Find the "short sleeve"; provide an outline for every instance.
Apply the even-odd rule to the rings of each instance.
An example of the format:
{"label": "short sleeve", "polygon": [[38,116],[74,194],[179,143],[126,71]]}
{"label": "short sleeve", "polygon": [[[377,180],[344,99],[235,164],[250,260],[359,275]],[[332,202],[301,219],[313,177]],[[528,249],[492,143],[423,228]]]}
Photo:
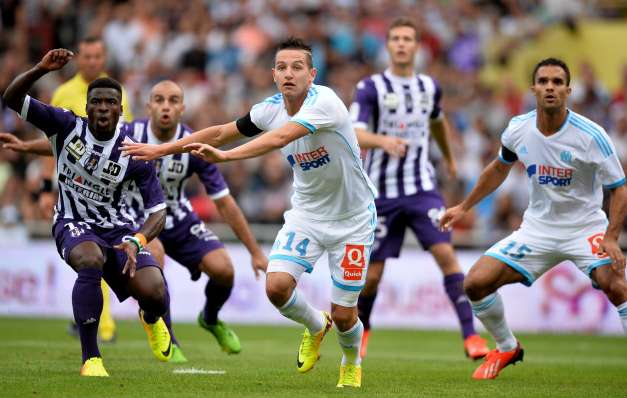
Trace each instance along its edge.
{"label": "short sleeve", "polygon": [[205,188],[208,195],[214,200],[222,198],[230,193],[229,189],[221,173],[216,165],[211,163],[206,162],[194,157],[190,157],[190,161],[192,162],[192,170],[197,174]]}
{"label": "short sleeve", "polygon": [[589,152],[593,163],[597,164],[598,178],[605,189],[613,189],[625,184],[625,174],[613,143],[606,133],[598,130],[596,130],[590,145],[591,147]]}
{"label": "short sleeve", "polygon": [[303,104],[298,112],[292,117],[290,121],[300,124],[307,128],[312,134],[319,130],[329,128],[341,124],[340,119],[344,116],[348,117],[348,112],[339,98],[329,89],[323,89],[312,86]]}
{"label": "short sleeve", "polygon": [[264,131],[258,127],[252,120],[250,111],[244,116],[236,120],[236,125],[239,132],[243,135],[250,137],[252,137]]}
{"label": "short sleeve", "polygon": [[432,79],[434,86],[433,102],[433,106],[432,111],[430,115],[430,119],[436,119],[440,118],[442,114],[441,105],[441,101],[442,93],[441,88],[436,79]]}
{"label": "short sleeve", "polygon": [[25,96],[19,116],[41,130],[49,137],[59,134],[66,134],[72,130],[76,125],[76,115],[69,111],[51,106],[29,96]]}
{"label": "short sleeve", "polygon": [[512,128],[513,124],[511,120],[508,126],[501,135],[501,147],[498,158],[502,162],[506,164],[511,164],[518,160],[515,149],[515,145],[513,137],[513,130]]}
{"label": "short sleeve", "polygon": [[149,215],[166,208],[163,194],[155,169],[153,162],[129,160],[129,174],[131,179],[134,180],[137,187],[143,200],[145,212]]}
{"label": "short sleeve", "polygon": [[378,106],[376,86],[371,78],[360,81],[357,85],[353,100],[350,107],[349,113],[354,127],[357,128],[367,129],[370,122],[374,116]]}

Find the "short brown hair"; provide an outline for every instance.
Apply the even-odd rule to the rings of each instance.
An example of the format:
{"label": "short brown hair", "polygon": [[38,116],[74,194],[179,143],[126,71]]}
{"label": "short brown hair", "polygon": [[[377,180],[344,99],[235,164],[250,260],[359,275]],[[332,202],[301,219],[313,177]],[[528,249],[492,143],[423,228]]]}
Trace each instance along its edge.
{"label": "short brown hair", "polygon": [[311,46],[306,43],[303,39],[294,37],[289,37],[279,44],[276,51],[277,53],[282,50],[291,49],[302,50],[305,54],[307,63],[309,68],[313,68],[312,50]]}
{"label": "short brown hair", "polygon": [[415,38],[417,42],[419,38],[418,28],[416,24],[412,19],[405,17],[399,17],[392,21],[387,31],[386,36],[386,40],[389,40],[390,33],[392,29],[399,27],[407,27],[412,28],[415,32]]}

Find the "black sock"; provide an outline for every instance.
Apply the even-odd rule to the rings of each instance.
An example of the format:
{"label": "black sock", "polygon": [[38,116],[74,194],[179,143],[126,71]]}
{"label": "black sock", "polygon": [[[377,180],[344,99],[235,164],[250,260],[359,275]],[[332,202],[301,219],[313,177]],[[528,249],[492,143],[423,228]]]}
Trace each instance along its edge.
{"label": "black sock", "polygon": [[359,317],[363,324],[365,330],[370,330],[370,318],[374,303],[376,299],[377,295],[376,293],[372,295],[366,296],[362,293],[359,297],[358,302],[358,311]]}
{"label": "black sock", "polygon": [[217,324],[218,312],[229,297],[232,289],[232,285],[227,286],[217,283],[211,277],[205,288],[206,303],[203,312],[203,320],[209,325],[213,325]]}

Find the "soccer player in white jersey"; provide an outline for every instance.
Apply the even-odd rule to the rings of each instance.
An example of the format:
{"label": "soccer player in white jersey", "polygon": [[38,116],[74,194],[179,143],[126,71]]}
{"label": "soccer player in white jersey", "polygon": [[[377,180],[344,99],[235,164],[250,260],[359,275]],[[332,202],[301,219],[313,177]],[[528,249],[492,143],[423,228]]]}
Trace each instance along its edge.
{"label": "soccer player in white jersey", "polygon": [[474,360],[484,357],[488,352],[487,341],[479,336],[474,329],[471,307],[463,291],[464,275],[454,253],[450,232],[439,230],[438,219],[445,209],[444,202],[437,189],[434,168],[429,158],[430,137],[433,136],[441,150],[451,178],[456,176],[456,164],[448,144],[448,127],[440,105],[442,90],[434,79],[424,74],[416,74],[414,58],[418,48],[417,29],[412,19],[400,18],[391,23],[387,33],[387,47],[391,66],[383,72],[372,75],[358,83],[350,111],[360,146],[368,149],[364,168],[380,193],[375,202],[378,216],[378,226],[365,285],[358,302],[359,315],[365,328],[360,355],[365,357],[370,328],[370,318],[386,259],[399,257],[406,229],[411,229],[425,250],[429,250],[444,275],[444,289],[459,319],[466,355]]}
{"label": "soccer player in white jersey", "polygon": [[[523,349],[506,323],[502,301],[496,289],[506,284],[521,282],[528,286],[553,266],[565,260],[571,261],[583,272],[590,277],[594,286],[600,288],[617,308],[623,327],[627,334],[627,283],[625,279],[625,257],[617,243],[627,207],[627,190],[624,173],[612,142],[602,127],[567,108],[567,99],[571,92],[569,69],[563,61],[551,57],[538,63],[533,71],[531,89],[536,98],[536,110],[512,119],[501,137],[502,146],[498,157],[484,169],[475,187],[462,203],[447,210],[441,219],[441,227],[448,229],[463,217],[475,204],[502,184],[515,161],[521,161],[527,170],[530,200],[520,229],[491,247],[473,266],[466,278],[464,287],[475,314],[495,340],[497,348],[489,352],[483,364],[473,374],[474,379],[494,379],[505,366],[523,360]],[[603,187],[610,192],[609,219],[602,210]]]}
{"label": "soccer player in white jersey", "polygon": [[[302,373],[310,371],[318,359],[321,341],[334,322],[343,355],[338,386],[361,387],[361,362],[359,350],[363,327],[358,317],[356,305],[360,291],[363,287],[376,223],[374,200],[376,192],[361,166],[358,143],[346,108],[337,95],[328,87],[312,84],[317,72],[312,66],[311,49],[302,40],[291,38],[282,43],[277,50],[273,74],[279,93],[254,106],[247,115],[231,123],[207,128],[175,142],[160,145],[134,144],[124,145],[123,150],[137,159],[151,159],[173,153],[188,151],[210,162],[222,162],[256,157],[279,148],[294,170],[293,208],[285,213],[285,224],[278,234],[269,258],[266,291],[270,300],[282,314],[306,327],[297,358],[297,370]],[[312,307],[295,287],[303,272],[312,272],[316,262],[326,250],[332,278],[332,315]],[[214,148],[246,136],[254,136],[264,131],[268,132],[229,151],[222,151]]]}

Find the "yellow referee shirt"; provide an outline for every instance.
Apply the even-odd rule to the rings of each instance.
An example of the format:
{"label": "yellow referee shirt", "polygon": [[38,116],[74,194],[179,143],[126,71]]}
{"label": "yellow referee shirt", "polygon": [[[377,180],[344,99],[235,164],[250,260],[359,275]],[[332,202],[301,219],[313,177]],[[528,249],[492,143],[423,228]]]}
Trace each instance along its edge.
{"label": "yellow referee shirt", "polygon": [[[51,102],[51,106],[60,107],[72,111],[78,116],[87,117],[86,111],[87,91],[89,83],[78,73],[69,80],[58,87],[53,94]],[[128,122],[133,120],[132,113],[125,90],[123,88],[122,95],[123,119]],[[99,77],[107,77],[106,73],[102,73]]]}

